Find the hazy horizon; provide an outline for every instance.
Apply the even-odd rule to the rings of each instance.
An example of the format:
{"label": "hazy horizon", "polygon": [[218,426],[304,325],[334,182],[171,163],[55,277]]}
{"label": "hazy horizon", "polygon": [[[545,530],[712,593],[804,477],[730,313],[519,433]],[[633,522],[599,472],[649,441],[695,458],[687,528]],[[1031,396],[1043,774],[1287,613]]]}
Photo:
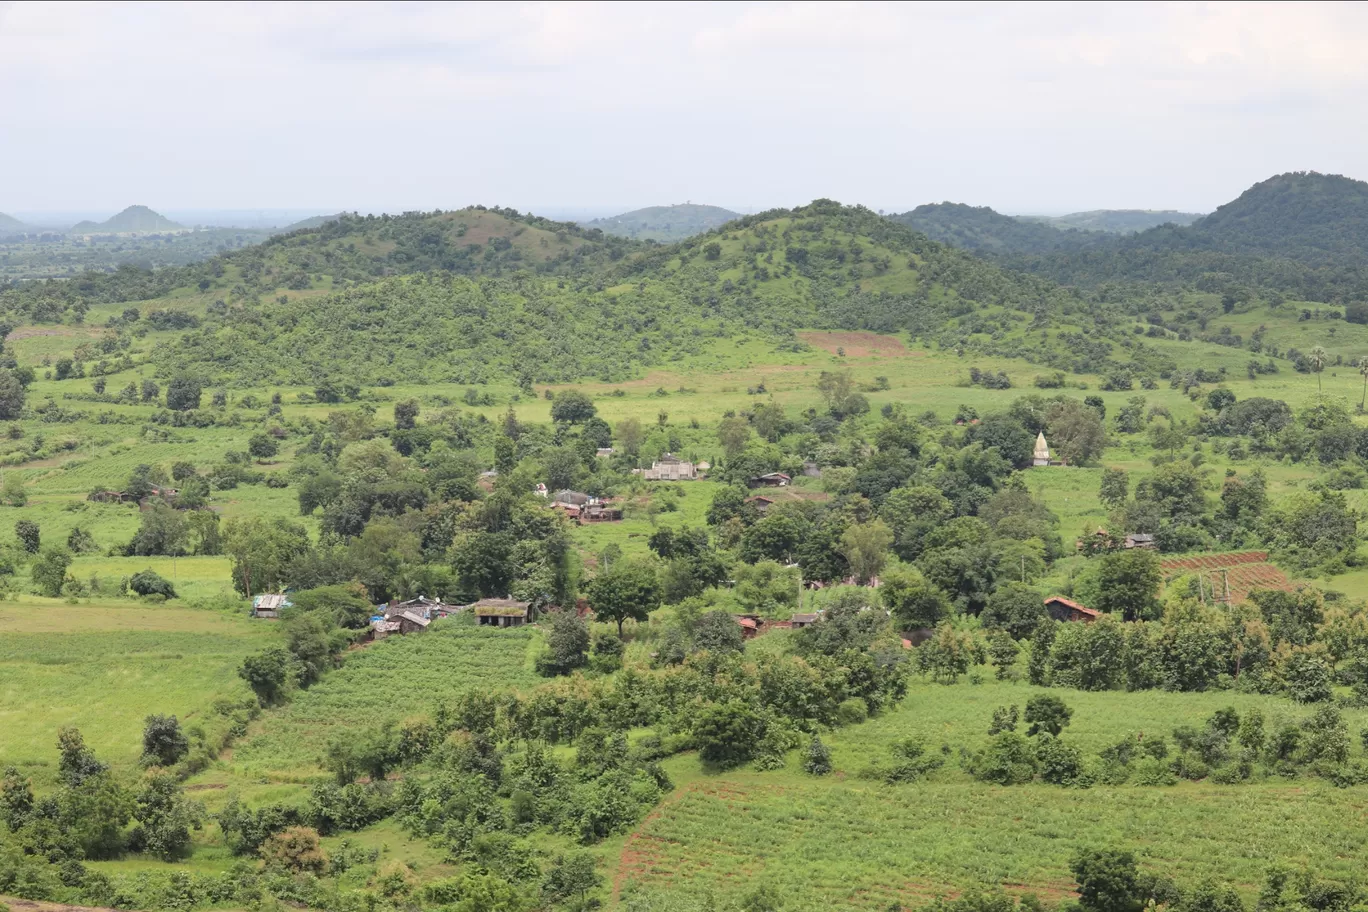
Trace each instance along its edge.
{"label": "hazy horizon", "polygon": [[687,199],[746,212],[829,198],[895,212],[946,199],[1023,215],[1126,208],[1207,212],[1272,174],[1301,169],[1368,178],[1368,122],[1360,115],[1368,79],[1368,6],[1328,4],[711,4],[84,4],[0,3],[0,79],[15,87],[0,103],[0,169],[24,177],[0,189],[0,213],[110,215],[135,202],[160,211],[386,211],[496,205],[541,213],[611,213]]}

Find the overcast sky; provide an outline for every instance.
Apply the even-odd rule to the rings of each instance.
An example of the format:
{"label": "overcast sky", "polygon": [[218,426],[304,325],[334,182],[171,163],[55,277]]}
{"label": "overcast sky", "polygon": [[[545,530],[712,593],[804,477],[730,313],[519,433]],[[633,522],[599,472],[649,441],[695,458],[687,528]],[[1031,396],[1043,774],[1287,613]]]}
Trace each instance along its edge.
{"label": "overcast sky", "polygon": [[479,202],[533,210],[614,209],[691,200],[751,210],[827,197],[893,211],[944,199],[1020,213],[1109,208],[1209,210],[1273,173],[1307,169],[1368,178],[1368,7],[1360,4],[909,4],[747,3],[249,4],[26,3],[0,1],[0,211],[115,210],[134,202],[162,208],[432,209]]}

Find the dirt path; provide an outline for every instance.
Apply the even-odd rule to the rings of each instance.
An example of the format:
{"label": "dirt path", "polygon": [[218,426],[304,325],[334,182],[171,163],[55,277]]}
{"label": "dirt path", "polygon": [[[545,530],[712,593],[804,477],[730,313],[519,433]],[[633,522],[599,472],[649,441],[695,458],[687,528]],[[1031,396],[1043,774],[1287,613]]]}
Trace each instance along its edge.
{"label": "dirt path", "polygon": [[76,906],[40,901],[13,898],[5,896],[0,896],[0,904],[6,905],[14,912],[58,912],[116,912],[103,907],[92,907]]}

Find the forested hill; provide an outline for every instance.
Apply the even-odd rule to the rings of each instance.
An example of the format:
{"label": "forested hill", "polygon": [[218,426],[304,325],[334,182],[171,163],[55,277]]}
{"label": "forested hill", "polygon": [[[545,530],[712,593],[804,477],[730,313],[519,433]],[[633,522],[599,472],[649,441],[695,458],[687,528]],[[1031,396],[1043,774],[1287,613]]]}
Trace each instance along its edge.
{"label": "forested hill", "polygon": [[974,252],[1001,254],[1038,254],[1081,249],[1088,246],[1109,243],[1112,237],[1102,232],[1061,229],[1041,221],[1021,219],[1001,214],[988,207],[974,207],[963,204],[946,202],[919,206],[914,210],[890,217],[895,221],[925,234],[932,239]]}
{"label": "forested hill", "polygon": [[506,209],[474,207],[458,211],[372,216],[345,214],[313,226],[274,236],[253,247],[224,253],[197,264],[148,272],[124,267],[111,272],[87,272],[73,279],[29,283],[0,290],[0,309],[42,320],[93,304],[154,299],[180,288],[221,289],[224,300],[253,302],[262,296],[280,292],[339,289],[392,276],[437,271],[465,275],[502,275],[526,271],[567,276],[604,267],[644,247],[643,243]]}
{"label": "forested hill", "polygon": [[317,228],[329,222],[335,221],[343,217],[347,213],[336,213],[338,214],[313,216],[280,228],[276,233],[285,234],[297,231]]}
{"label": "forested hill", "polygon": [[798,345],[793,331],[800,328],[903,330],[950,345],[1019,355],[1062,369],[1104,369],[1143,358],[1143,343],[1132,340],[1127,322],[1070,292],[1030,276],[1013,274],[864,210],[820,200],[809,206],[746,217],[710,233],[672,246],[643,248],[606,267],[568,275],[459,276],[440,271],[392,277],[321,296],[240,297],[229,289],[227,304],[210,306],[203,325],[162,344],[153,354],[162,374],[190,371],[216,383],[316,383],[325,380],[365,385],[404,381],[475,383],[514,376],[524,384],[592,379],[617,382],[698,351],[712,339],[756,334],[780,345]]}
{"label": "forested hill", "polygon": [[178,230],[184,227],[145,206],[135,205],[127,208],[104,222],[83,221],[72,227],[69,233],[76,234],[105,234],[150,233]]}
{"label": "forested hill", "polygon": [[1112,210],[1104,209],[1073,213],[1060,216],[1018,216],[1023,220],[1037,222],[1061,229],[1071,228],[1120,234],[1130,234],[1167,224],[1183,226],[1190,224],[1203,217],[1201,213],[1189,213],[1172,210]]}
{"label": "forested hill", "polygon": [[1196,246],[1206,246],[1228,252],[1276,255],[1308,263],[1328,262],[1332,257],[1362,258],[1368,254],[1368,183],[1337,175],[1324,175],[1311,172],[1293,172],[1275,176],[1248,189],[1236,199],[1196,222],[1184,235],[1191,238]]}
{"label": "forested hill", "polygon": [[676,204],[678,205],[649,207],[585,223],[587,228],[598,228],[608,233],[638,239],[668,242],[681,240],[719,226],[739,217],[738,213],[720,207],[696,204]]}

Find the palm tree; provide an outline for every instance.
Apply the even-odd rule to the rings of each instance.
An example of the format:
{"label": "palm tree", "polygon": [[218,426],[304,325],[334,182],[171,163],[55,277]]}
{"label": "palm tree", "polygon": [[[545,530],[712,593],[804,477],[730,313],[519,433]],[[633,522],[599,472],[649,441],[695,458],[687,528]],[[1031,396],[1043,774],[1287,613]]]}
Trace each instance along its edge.
{"label": "palm tree", "polygon": [[1365,403],[1368,403],[1368,357],[1360,357],[1357,362],[1357,366],[1360,374],[1364,377],[1364,391],[1360,406],[1360,412],[1363,412],[1365,408]]}
{"label": "palm tree", "polygon": [[1308,359],[1311,365],[1313,372],[1317,375],[1318,385],[1318,392],[1321,392],[1321,374],[1328,360],[1328,354],[1323,347],[1316,345],[1308,352]]}

